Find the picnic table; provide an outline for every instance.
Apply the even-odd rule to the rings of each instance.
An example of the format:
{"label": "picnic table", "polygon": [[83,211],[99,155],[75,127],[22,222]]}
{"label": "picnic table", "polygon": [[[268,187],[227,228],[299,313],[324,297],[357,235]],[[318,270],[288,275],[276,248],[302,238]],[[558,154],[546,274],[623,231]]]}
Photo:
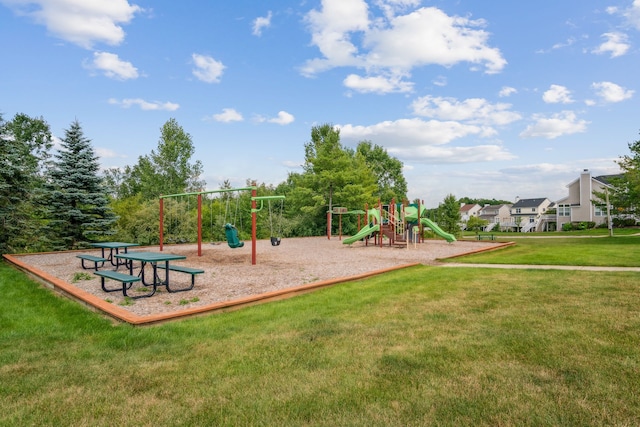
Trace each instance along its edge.
{"label": "picnic table", "polygon": [[[101,248],[102,252],[102,258],[107,260],[117,269],[121,265],[127,265],[125,260],[124,262],[120,263],[116,257],[120,253],[120,249],[123,249],[125,254],[128,252],[128,248],[138,246],[140,245],[136,243],[116,242],[98,242],[96,243],[91,243],[91,247]],[[105,258],[105,249],[109,249],[109,255]]]}
{"label": "picnic table", "polygon": [[[121,264],[127,264],[129,269],[129,275],[133,278],[134,261],[141,262],[141,271],[139,276],[142,282],[146,286],[152,286],[152,290],[148,293],[137,297],[149,297],[155,294],[158,286],[165,286],[168,292],[179,292],[188,290],[193,287],[178,289],[172,289],[170,285],[170,261],[186,259],[185,255],[172,254],[164,252],[127,252],[129,253],[116,254],[115,259],[125,261]],[[150,264],[152,268],[153,277],[150,282],[145,275],[145,265]],[[158,272],[158,263],[162,263],[160,268],[165,270],[164,278],[161,278]],[[125,287],[123,282],[123,293],[127,297]]]}
{"label": "picnic table", "polygon": [[477,234],[477,240],[481,240],[485,239],[490,240],[496,240],[496,236],[493,234]]}

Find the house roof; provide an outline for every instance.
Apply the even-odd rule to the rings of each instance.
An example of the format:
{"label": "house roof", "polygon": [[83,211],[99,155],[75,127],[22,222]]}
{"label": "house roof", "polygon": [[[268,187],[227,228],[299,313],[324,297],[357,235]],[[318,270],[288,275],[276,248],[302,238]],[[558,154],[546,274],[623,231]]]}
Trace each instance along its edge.
{"label": "house roof", "polygon": [[471,210],[474,208],[478,208],[481,206],[477,204],[466,204],[460,207],[460,209],[461,212],[466,212]]}
{"label": "house roof", "polygon": [[497,205],[487,205],[482,207],[480,211],[482,213],[490,211],[499,211],[501,208],[507,206],[505,207],[509,208],[512,206],[509,204],[499,204]]}
{"label": "house roof", "polygon": [[541,205],[545,200],[549,200],[546,198],[536,198],[532,199],[522,199],[518,201],[514,204],[513,203],[512,208],[526,208],[537,207]]}
{"label": "house roof", "polygon": [[618,174],[614,175],[605,175],[599,176],[592,178],[606,185],[612,185],[612,180],[617,179],[623,178],[623,174]]}

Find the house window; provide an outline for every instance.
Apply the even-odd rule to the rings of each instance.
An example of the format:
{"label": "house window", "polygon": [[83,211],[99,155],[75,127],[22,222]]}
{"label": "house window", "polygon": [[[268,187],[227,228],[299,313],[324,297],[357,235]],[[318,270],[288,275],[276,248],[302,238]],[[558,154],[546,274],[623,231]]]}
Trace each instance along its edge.
{"label": "house window", "polygon": [[562,216],[569,217],[571,212],[571,208],[570,205],[566,204],[562,204],[558,206],[558,211],[557,209],[558,215],[558,216]]}
{"label": "house window", "polygon": [[532,208],[532,212],[536,212],[536,208],[534,208],[536,207]]}
{"label": "house window", "polygon": [[596,205],[595,207],[594,205],[594,215],[600,217],[606,216],[606,207],[604,206],[600,206]]}
{"label": "house window", "polygon": [[517,208],[515,209],[516,213],[517,214],[521,214],[521,208]]}

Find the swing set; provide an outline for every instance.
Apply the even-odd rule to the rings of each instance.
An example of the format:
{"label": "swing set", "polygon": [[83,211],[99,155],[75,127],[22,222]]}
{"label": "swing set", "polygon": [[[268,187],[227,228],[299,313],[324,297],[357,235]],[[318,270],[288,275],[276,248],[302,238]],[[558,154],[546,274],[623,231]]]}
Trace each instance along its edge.
{"label": "swing set", "polygon": [[[226,189],[167,195],[161,195],[159,201],[160,208],[159,220],[160,242],[159,249],[163,252],[164,232],[164,203],[165,199],[196,195],[197,197],[197,232],[198,256],[202,256],[202,201],[203,195],[217,193],[224,193],[246,191],[251,191],[252,243],[252,265],[256,265],[257,221],[257,213],[262,210],[266,199],[269,203],[269,209],[271,233],[271,245],[278,246],[281,240],[280,236],[273,236],[273,227],[271,205],[271,200],[281,200],[281,205],[286,196],[257,196],[257,188],[255,184],[250,187]],[[238,232],[234,224],[229,223],[225,223],[224,227],[228,245],[232,248],[244,247],[244,242],[240,241],[238,237]],[[260,206],[258,209],[258,202],[260,202]],[[226,212],[225,214],[225,222],[226,222]]]}

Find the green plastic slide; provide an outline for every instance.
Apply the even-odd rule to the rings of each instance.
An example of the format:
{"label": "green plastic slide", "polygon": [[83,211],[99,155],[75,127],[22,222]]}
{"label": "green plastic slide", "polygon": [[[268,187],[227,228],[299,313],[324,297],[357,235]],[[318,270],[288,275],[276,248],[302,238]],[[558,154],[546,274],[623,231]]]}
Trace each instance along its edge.
{"label": "green plastic slide", "polygon": [[457,240],[455,238],[452,234],[446,232],[439,227],[438,225],[427,218],[421,218],[421,224],[427,227],[428,227],[435,233],[439,236],[444,238],[447,242],[451,243]]}
{"label": "green plastic slide", "polygon": [[380,227],[378,224],[373,225],[369,224],[364,227],[356,234],[350,237],[343,240],[343,244],[351,244],[362,239],[375,232],[379,231]]}

